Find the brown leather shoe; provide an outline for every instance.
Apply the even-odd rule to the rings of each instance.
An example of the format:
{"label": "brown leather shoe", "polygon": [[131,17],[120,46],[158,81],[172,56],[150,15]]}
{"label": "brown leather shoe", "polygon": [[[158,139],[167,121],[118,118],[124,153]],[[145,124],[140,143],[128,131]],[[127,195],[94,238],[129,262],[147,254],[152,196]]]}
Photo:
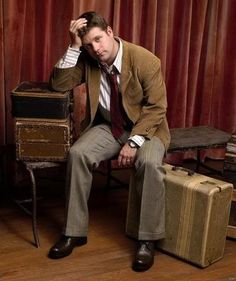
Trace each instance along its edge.
{"label": "brown leather shoe", "polygon": [[52,259],[57,259],[65,257],[71,254],[71,253],[76,246],[81,246],[87,243],[87,237],[71,237],[65,236],[63,235],[57,243],[51,248],[49,252],[48,257]]}
{"label": "brown leather shoe", "polygon": [[134,271],[145,271],[147,270],[153,265],[154,261],[154,241],[139,241],[138,249],[136,255],[134,262],[132,267]]}

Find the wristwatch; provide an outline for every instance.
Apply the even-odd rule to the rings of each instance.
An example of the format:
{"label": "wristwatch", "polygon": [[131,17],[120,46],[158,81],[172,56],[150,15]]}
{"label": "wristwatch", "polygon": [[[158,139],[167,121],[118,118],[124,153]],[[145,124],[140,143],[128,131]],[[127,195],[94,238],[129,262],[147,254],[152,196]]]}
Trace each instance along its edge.
{"label": "wristwatch", "polygon": [[139,147],[134,141],[130,140],[128,140],[128,145],[132,148],[139,148]]}

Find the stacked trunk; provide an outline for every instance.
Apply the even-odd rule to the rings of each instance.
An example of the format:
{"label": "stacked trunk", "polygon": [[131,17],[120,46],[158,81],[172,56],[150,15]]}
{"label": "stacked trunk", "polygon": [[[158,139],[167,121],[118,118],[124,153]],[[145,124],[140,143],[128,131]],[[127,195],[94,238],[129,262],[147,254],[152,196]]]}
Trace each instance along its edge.
{"label": "stacked trunk", "polygon": [[18,160],[27,161],[65,161],[72,141],[72,128],[70,119],[71,93],[70,91],[64,92],[58,92],[52,91],[47,83],[33,82],[24,82],[12,91],[12,113],[15,119],[16,156]]}

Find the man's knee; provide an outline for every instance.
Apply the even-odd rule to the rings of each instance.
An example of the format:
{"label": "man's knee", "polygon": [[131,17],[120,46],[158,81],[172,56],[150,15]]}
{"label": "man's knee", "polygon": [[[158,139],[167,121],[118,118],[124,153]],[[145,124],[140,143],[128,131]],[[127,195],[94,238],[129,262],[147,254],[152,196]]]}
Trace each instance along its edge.
{"label": "man's knee", "polygon": [[87,150],[82,148],[77,145],[78,146],[73,146],[70,148],[68,157],[69,161],[73,161],[84,162],[89,163],[93,161],[91,155]]}
{"label": "man's knee", "polygon": [[141,169],[143,168],[153,170],[153,169],[157,169],[162,166],[162,162],[159,162],[158,159],[152,158],[142,157],[138,157],[136,160],[135,165],[136,169]]}

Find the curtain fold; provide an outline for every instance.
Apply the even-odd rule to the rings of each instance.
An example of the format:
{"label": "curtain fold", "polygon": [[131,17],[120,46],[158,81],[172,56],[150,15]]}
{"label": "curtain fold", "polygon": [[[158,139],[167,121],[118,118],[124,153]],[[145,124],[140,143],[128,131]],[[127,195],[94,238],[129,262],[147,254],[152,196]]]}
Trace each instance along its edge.
{"label": "curtain fold", "polygon": [[4,80],[5,82],[4,65],[4,37],[3,26],[4,28],[3,21],[3,2],[1,2],[0,5],[0,50],[0,62],[1,60],[0,69],[0,81],[3,81],[1,82],[0,83],[0,145],[6,144],[5,143],[5,137],[6,139],[5,128],[6,123],[5,116],[5,85]]}
{"label": "curtain fold", "polygon": [[94,10],[102,14],[111,24],[115,34],[124,39],[143,46],[161,58],[163,74],[167,85],[168,101],[168,120],[171,128],[176,127],[186,127],[200,125],[210,125],[230,133],[234,131],[236,127],[236,40],[235,34],[236,26],[236,1],[232,0],[106,0],[60,0],[3,0],[0,7],[0,36],[1,40],[0,49],[1,60],[0,75],[0,144],[9,144],[14,143],[14,135],[13,120],[11,114],[11,102],[10,93],[21,81],[30,80],[44,81],[48,79],[52,67],[64,53],[69,43],[68,31],[70,20],[77,17],[85,11]]}
{"label": "curtain fold", "polygon": [[[26,16],[26,1],[22,0],[21,3],[16,1],[11,0],[3,2],[3,26],[4,58],[4,78],[1,77],[1,83],[4,83],[4,92],[0,94],[5,96],[5,114],[6,118],[4,126],[4,130],[6,135],[6,143],[13,141],[13,123],[11,115],[11,105],[10,92],[19,82],[21,78],[21,72],[23,64],[28,63],[23,59],[24,47],[25,24]],[[2,132],[1,137],[2,139]]]}

